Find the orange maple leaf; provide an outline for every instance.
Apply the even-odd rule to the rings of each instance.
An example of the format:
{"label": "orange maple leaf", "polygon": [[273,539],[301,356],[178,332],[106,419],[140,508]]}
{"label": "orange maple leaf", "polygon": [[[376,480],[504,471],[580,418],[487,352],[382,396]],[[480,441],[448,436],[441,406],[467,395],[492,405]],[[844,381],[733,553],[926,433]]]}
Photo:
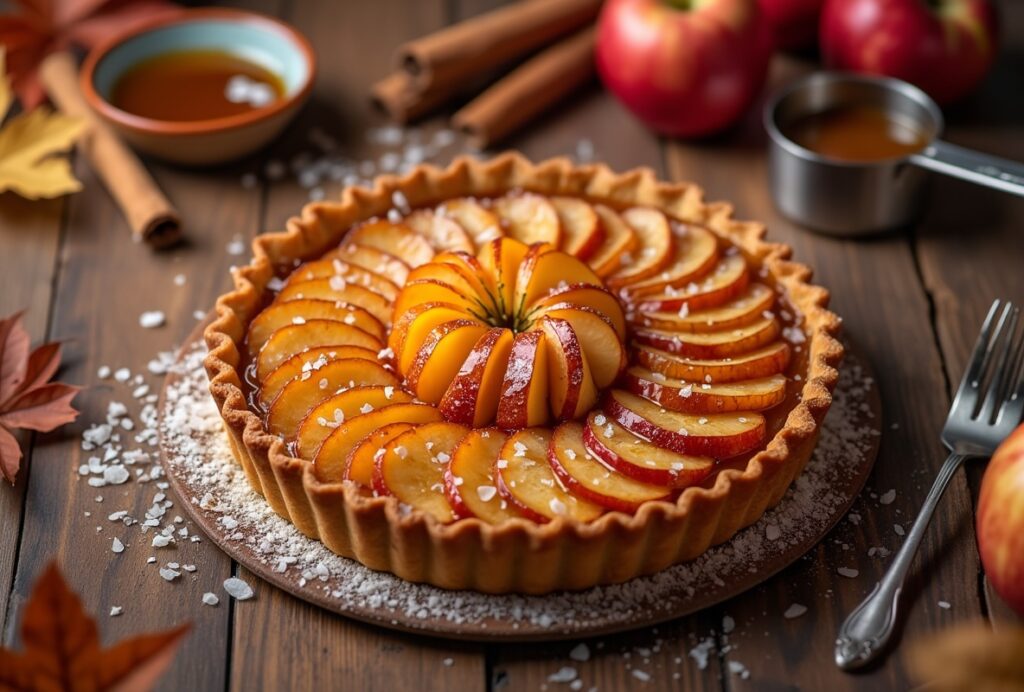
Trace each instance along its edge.
{"label": "orange maple leaf", "polygon": [[32,691],[55,690],[78,692],[111,690],[134,691],[151,689],[172,661],[180,643],[189,628],[188,623],[163,632],[138,636],[106,649],[101,648],[95,620],[85,612],[78,597],[68,587],[55,563],[51,563],[37,581],[25,606],[21,626],[23,653],[0,648],[0,690]]}
{"label": "orange maple leaf", "polygon": [[30,352],[30,338],[21,323],[22,312],[0,320],[0,476],[13,483],[20,466],[22,452],[12,430],[19,429],[47,432],[75,419],[79,413],[71,405],[71,401],[81,388],[57,382],[49,382],[60,365],[61,347],[59,343],[46,343]]}

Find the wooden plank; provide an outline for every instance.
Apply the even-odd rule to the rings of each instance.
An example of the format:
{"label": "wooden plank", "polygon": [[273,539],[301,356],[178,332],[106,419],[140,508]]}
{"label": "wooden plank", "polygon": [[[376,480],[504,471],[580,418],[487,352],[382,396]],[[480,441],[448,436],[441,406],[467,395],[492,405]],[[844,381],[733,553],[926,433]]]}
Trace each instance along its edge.
{"label": "wooden plank", "polygon": [[[930,208],[914,236],[923,281],[933,304],[935,325],[951,389],[957,386],[980,325],[993,299],[1000,297],[1024,306],[1024,277],[1020,270],[1020,259],[1024,254],[1024,238],[1020,234],[1019,221],[1024,215],[1024,199],[940,176],[933,176]],[[1024,96],[1019,88],[1020,52],[1024,47],[1024,8],[1019,3],[1003,2],[1004,55],[980,90],[949,116],[946,138],[954,143],[1024,162]],[[991,589],[986,579],[984,586],[990,618],[998,625],[1023,622]],[[967,479],[976,500],[985,466],[977,462],[968,465]]]}
{"label": "wooden plank", "polygon": [[[438,641],[367,626],[328,613],[263,584],[256,599],[235,607],[231,687],[235,689],[371,689],[464,690],[483,689],[485,677],[483,647]],[[309,136],[314,127],[337,139],[340,153],[354,160],[374,159],[379,154],[365,138],[367,127],[380,122],[371,114],[368,102],[369,85],[392,69],[392,50],[401,41],[442,26],[446,20],[444,1],[409,3],[393,0],[370,3],[293,3],[288,19],[310,38],[319,56],[320,70],[313,100],[269,158],[288,163],[296,152],[316,150]],[[290,176],[272,185],[267,198],[265,229],[278,229],[308,201],[310,193]],[[327,194],[337,194],[338,184],[327,185]],[[310,652],[314,652],[318,663],[311,665]],[[255,579],[246,572],[242,578]]]}
{"label": "wooden plank", "polygon": [[[889,563],[876,548],[897,549],[900,539],[894,526],[907,527],[915,515],[945,454],[937,439],[949,402],[941,375],[942,359],[934,345],[927,298],[917,278],[913,253],[905,238],[899,235],[862,242],[819,237],[778,216],[769,197],[759,106],[739,128],[708,144],[671,144],[667,160],[674,178],[696,180],[706,188],[709,199],[731,199],[739,218],[757,218],[768,224],[769,238],[793,245],[795,257],[815,268],[817,281],[831,289],[834,309],[843,317],[847,333],[859,344],[876,368],[886,419],[879,458],[868,488],[852,512],[861,520],[845,522],[809,556],[758,589],[734,600],[726,609],[738,624],[730,639],[736,650],[726,658],[752,671],[749,679],[730,678],[730,688],[797,687],[808,689],[904,689],[909,687],[903,647],[899,647],[881,666],[856,677],[842,674],[831,664],[834,638],[840,623],[872,587]],[[936,628],[978,617],[982,611],[977,591],[978,560],[973,541],[969,492],[962,474],[955,479],[927,536],[905,599],[906,620],[902,639],[908,641]],[[775,59],[772,83],[782,83],[807,68],[787,58]],[[786,621],[781,614],[794,602],[812,608],[805,616]],[[859,576],[850,580],[836,574],[839,567],[858,569]],[[887,504],[879,498],[895,488],[895,499]],[[938,607],[940,600],[952,604],[949,610]]]}
{"label": "wooden plank", "polygon": [[[6,192],[0,199],[0,275],[0,316],[5,316],[27,308],[24,323],[35,346],[47,337],[53,276],[55,271],[65,201],[63,199],[31,202]],[[32,459],[33,436],[18,432],[24,455],[15,487],[0,487],[0,525],[6,527],[0,534],[0,634],[8,630],[5,626],[9,596],[15,573],[24,501]]]}

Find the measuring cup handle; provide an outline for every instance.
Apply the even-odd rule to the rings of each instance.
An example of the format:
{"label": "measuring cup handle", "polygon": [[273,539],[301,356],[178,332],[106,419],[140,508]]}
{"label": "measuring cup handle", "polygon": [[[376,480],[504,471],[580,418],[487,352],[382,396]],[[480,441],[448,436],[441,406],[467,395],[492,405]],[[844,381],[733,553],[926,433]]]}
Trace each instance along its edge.
{"label": "measuring cup handle", "polygon": [[1024,196],[1024,164],[982,153],[941,141],[934,141],[919,153],[911,155],[910,160],[915,164],[927,169],[1020,196]]}

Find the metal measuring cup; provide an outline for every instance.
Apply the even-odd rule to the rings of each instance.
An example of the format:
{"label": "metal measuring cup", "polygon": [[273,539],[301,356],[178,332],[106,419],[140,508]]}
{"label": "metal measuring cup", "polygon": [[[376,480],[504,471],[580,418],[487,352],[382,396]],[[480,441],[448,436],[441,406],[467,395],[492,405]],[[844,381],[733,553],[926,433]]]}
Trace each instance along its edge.
{"label": "metal measuring cup", "polygon": [[[819,72],[802,79],[780,90],[765,107],[764,124],[769,136],[769,169],[771,193],[779,210],[790,219],[818,231],[834,235],[864,235],[906,225],[919,217],[924,201],[928,169],[1024,197],[1024,164],[980,153],[942,141],[943,117],[938,105],[919,88],[897,79],[838,72]],[[784,134],[788,125],[805,116],[847,106],[869,106],[882,108],[889,116],[920,131],[928,143],[918,152],[902,157],[870,162],[847,162],[820,155],[795,143]]]}

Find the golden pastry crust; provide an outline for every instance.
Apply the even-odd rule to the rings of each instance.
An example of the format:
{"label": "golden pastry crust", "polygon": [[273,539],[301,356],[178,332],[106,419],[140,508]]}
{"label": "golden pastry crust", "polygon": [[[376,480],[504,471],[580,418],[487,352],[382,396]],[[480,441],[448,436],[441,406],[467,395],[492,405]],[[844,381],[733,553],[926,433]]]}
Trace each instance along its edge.
{"label": "golden pastry crust", "polygon": [[[378,177],[373,189],[347,188],[339,202],[311,203],[287,223],[287,231],[256,237],[251,264],[233,271],[234,289],[217,300],[215,320],[204,333],[209,352],[205,364],[233,451],[254,489],[304,534],[321,540],[331,551],[409,580],[454,589],[535,594],[620,582],[693,558],[751,524],[780,500],[812,454],[822,421],[829,408],[844,349],[836,339],[841,320],[827,309],[828,291],[810,283],[811,269],[788,260],[790,247],[762,241],[766,229],[760,223],[735,221],[728,203],[704,203],[702,189],[692,184],[660,182],[648,168],[618,174],[603,165],[577,166],[562,158],[535,164],[512,152],[484,162],[462,157],[443,170],[424,164],[402,177]],[[741,249],[753,268],[763,269],[803,316],[808,362],[799,402],[789,412],[782,427],[743,469],[723,469],[710,487],[689,487],[674,502],[648,501],[633,514],[610,512],[587,524],[559,518],[543,525],[518,517],[496,526],[471,518],[444,525],[420,511],[403,509],[394,497],[367,497],[349,482],[323,483],[314,476],[312,463],[289,456],[282,439],[268,433],[259,417],[248,407],[242,385],[244,342],[248,324],[262,309],[264,292],[276,269],[293,267],[296,261],[315,258],[338,245],[347,230],[358,221],[386,214],[393,205],[393,194],[400,190],[413,208],[463,196],[491,196],[515,189],[654,207],[683,222],[702,225]]]}

